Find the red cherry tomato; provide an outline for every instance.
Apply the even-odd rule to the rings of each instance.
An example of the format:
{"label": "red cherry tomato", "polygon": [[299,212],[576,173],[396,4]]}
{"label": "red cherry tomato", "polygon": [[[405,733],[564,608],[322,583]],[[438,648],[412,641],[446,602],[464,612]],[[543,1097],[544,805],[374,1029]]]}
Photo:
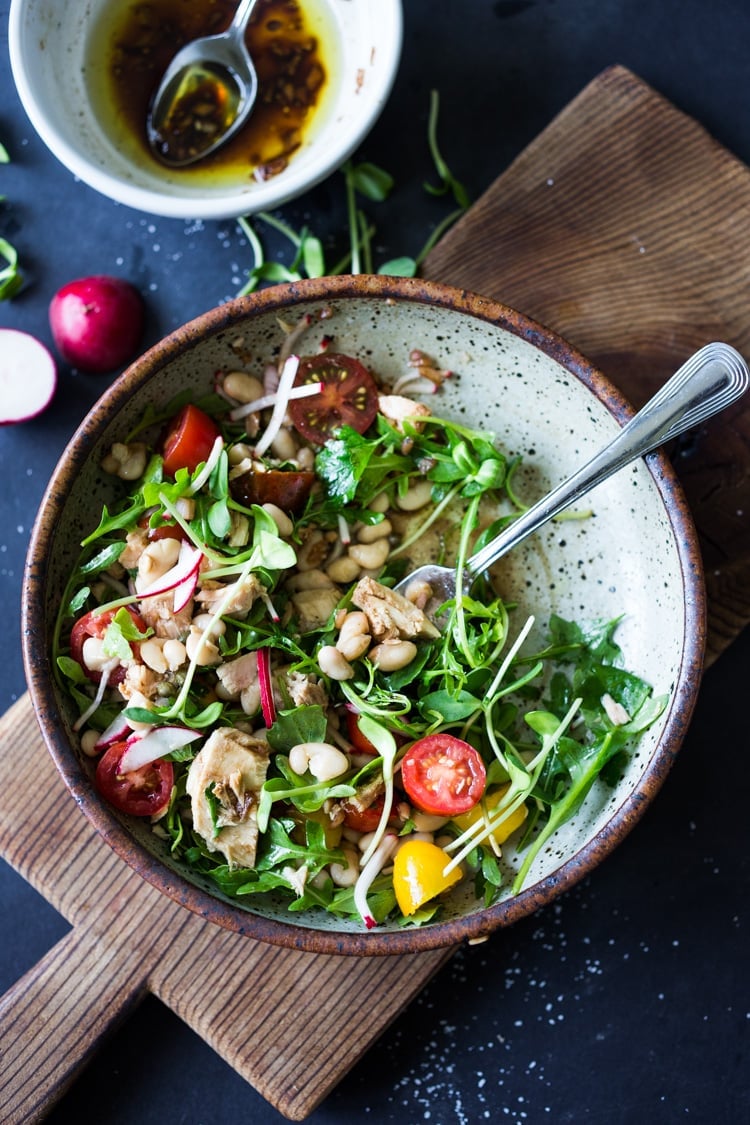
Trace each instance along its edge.
{"label": "red cherry tomato", "polygon": [[[71,656],[81,667],[88,678],[94,682],[99,682],[101,678],[101,671],[88,668],[83,659],[83,646],[86,639],[90,637],[102,638],[115,616],[115,610],[109,610],[101,613],[89,612],[77,620],[72,627],[70,639]],[[141,616],[130,607],[126,607],[138,631],[142,633],[147,633],[147,625]],[[126,669],[123,664],[110,673],[108,683],[117,684],[124,679]],[[139,657],[139,646],[135,643],[131,643],[131,649],[135,658]]]}
{"label": "red cherry tomato", "polygon": [[346,722],[348,738],[355,750],[359,753],[374,755],[378,753],[377,749],[372,743],[362,732],[358,723],[358,714],[354,712],[346,711]]}
{"label": "red cherry tomato", "polygon": [[412,803],[424,812],[437,815],[454,816],[472,809],[483,795],[486,782],[486,771],[480,755],[471,745],[449,734],[437,733],[415,742],[406,753],[401,764],[402,784]]}
{"label": "red cherry tomato", "polygon": [[162,522],[150,527],[150,514],[145,514],[138,522],[138,526],[147,531],[147,536],[150,542],[156,541],[168,538],[183,541],[189,542],[189,538],[180,525],[172,521],[170,517],[165,517]]}
{"label": "red cherry tomato", "polygon": [[382,795],[374,800],[372,804],[361,810],[346,800],[341,803],[344,810],[344,826],[359,832],[366,833],[373,832],[378,827],[384,806],[384,796]]}
{"label": "red cherry tomato", "polygon": [[220,432],[213,420],[199,408],[192,404],[188,404],[178,413],[169,426],[163,442],[163,470],[168,475],[174,476],[180,468],[186,468],[192,473],[200,463],[206,461]]}
{"label": "red cherry tomato", "polygon": [[107,750],[98,763],[95,778],[95,786],[105,799],[121,812],[136,816],[153,816],[163,811],[169,802],[174,782],[174,770],[171,762],[160,759],[125,774],[119,773],[119,765],[127,746],[126,740],[114,744]]}
{"label": "red cherry tomato", "polygon": [[289,403],[289,411],[294,427],[309,441],[321,445],[344,423],[362,434],[368,429],[377,414],[378,394],[376,384],[368,371],[357,359],[345,355],[324,353],[318,356],[301,359],[295,382],[296,386],[318,382],[324,384],[321,393],[307,398],[292,399]]}

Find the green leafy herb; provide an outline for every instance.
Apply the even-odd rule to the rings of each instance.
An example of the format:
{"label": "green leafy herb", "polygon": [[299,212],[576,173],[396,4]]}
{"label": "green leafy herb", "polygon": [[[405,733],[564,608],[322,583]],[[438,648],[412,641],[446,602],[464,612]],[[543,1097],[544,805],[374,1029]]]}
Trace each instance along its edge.
{"label": "green leafy herb", "polygon": [[24,280],[18,264],[18,253],[14,246],[5,239],[0,237],[0,256],[8,264],[0,270],[0,300],[11,299],[21,288]]}

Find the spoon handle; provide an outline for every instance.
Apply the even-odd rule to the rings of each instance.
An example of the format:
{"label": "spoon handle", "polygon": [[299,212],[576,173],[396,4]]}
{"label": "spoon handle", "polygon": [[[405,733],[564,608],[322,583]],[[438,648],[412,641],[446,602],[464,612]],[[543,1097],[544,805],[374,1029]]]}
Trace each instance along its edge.
{"label": "spoon handle", "polygon": [[243,34],[253,10],[259,0],[240,0],[240,1],[231,22],[229,30],[234,36]]}
{"label": "spoon handle", "polygon": [[465,570],[465,580],[469,583],[518,543],[580,497],[627,464],[710,417],[735,401],[745,392],[750,381],[750,373],[744,360],[735,349],[726,344],[715,342],[707,345],[694,354],[638,413],[592,459],[515,520],[512,524],[468,560]]}

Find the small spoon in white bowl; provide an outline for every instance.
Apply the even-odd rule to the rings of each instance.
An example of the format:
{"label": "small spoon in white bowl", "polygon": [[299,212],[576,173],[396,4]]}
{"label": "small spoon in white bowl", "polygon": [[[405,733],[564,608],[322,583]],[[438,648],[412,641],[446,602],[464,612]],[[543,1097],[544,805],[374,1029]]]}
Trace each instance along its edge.
{"label": "small spoon in white bowl", "polygon": [[225,32],[196,39],[181,49],[169,65],[152,100],[147,121],[147,137],[153,153],[162,163],[174,167],[182,167],[203,159],[234,135],[246,120],[256,100],[258,88],[257,72],[245,42],[245,32],[257,0],[241,0],[231,23]]}
{"label": "small spoon in white bowl", "polygon": [[[523,540],[580,497],[626,465],[724,409],[741,397],[750,382],[750,372],[744,360],[735,349],[725,343],[711,343],[699,350],[679,369],[657,393],[609,442],[583,466],[516,519],[497,536],[468,559],[462,573],[462,589],[467,594],[477,577]],[[457,576],[454,568],[427,563],[409,574],[394,587],[402,596],[413,582],[427,583],[432,589],[431,607],[456,597]]]}

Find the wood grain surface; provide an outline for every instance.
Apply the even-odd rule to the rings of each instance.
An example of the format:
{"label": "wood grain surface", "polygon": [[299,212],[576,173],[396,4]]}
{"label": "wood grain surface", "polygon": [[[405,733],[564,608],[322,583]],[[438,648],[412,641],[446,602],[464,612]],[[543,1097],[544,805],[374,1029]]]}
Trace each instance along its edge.
{"label": "wood grain surface", "polygon": [[[161,998],[282,1113],[295,1121],[307,1116],[448,957],[445,951],[411,957],[359,959],[324,957],[263,946],[205,923],[146,884],[102,843],[67,794],[41,741],[26,695],[0,721],[0,853],[72,923],[72,931],[0,1001],[0,1121],[38,1121],[96,1049],[101,1037],[148,990]],[[601,74],[500,177],[431,254],[425,275],[493,297],[523,311],[567,337],[639,406],[694,349],[713,338],[723,339],[750,355],[750,320],[747,316],[750,251],[750,173],[699,127],[627,71],[617,67]],[[724,416],[672,452],[699,529],[706,564],[710,618],[709,659],[715,659],[750,618],[750,534],[741,513],[750,511],[750,409]],[[308,1038],[297,1033],[301,998],[311,986],[319,995],[323,1033],[316,1035],[314,1060]],[[42,796],[33,816],[19,823],[3,797],[31,784]],[[365,989],[372,1000],[369,1025],[353,1024],[346,1000],[352,988]],[[209,964],[232,967],[231,975],[218,970],[210,988],[185,988]],[[92,957],[108,964],[108,972],[89,972]]]}
{"label": "wood grain surface", "polygon": [[[425,276],[491,296],[525,313],[566,338],[615,383],[637,408],[699,347],[714,339],[725,340],[750,359],[750,171],[695,122],[623,67],[613,67],[596,78],[504,172],[441,241],[425,263]],[[698,529],[706,572],[709,610],[708,663],[713,662],[750,620],[750,401],[743,402],[670,450]]]}

